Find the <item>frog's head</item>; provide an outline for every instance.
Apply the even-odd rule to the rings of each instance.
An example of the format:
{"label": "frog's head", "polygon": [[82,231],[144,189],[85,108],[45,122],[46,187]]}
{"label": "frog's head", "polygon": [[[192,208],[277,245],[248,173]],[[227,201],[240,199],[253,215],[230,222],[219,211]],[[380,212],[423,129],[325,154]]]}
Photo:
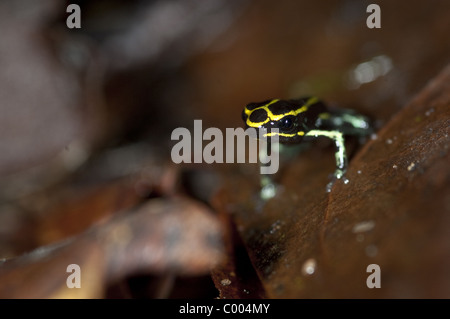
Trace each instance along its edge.
{"label": "frog's head", "polygon": [[[276,99],[255,103],[251,103],[246,106],[242,113],[242,117],[245,124],[246,128],[251,127],[258,129],[263,129],[263,136],[267,137],[268,136],[278,135],[279,142],[285,144],[298,143],[302,140],[306,130],[307,117],[302,113],[307,112],[309,105],[313,103],[307,103],[309,99],[305,98],[306,99],[292,100],[280,100]],[[278,129],[278,133],[272,132],[272,129]]]}

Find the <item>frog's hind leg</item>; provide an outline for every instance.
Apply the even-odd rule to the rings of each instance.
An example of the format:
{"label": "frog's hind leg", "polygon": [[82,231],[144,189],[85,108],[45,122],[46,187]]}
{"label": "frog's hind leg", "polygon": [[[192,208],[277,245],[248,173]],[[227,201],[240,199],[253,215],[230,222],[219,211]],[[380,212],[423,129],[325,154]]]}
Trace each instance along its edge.
{"label": "frog's hind leg", "polygon": [[316,125],[318,128],[326,130],[338,130],[345,135],[364,136],[369,135],[374,132],[372,123],[369,118],[352,110],[346,109],[334,109],[327,112],[321,113],[318,118]]}

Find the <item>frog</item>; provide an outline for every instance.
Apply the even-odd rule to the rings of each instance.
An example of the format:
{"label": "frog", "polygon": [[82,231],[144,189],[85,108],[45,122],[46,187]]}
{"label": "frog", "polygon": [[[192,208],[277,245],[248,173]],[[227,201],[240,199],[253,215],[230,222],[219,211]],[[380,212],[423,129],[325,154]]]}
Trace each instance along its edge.
{"label": "frog", "polygon": [[[329,183],[326,187],[326,191],[330,192],[335,181],[343,179],[348,182],[345,176],[348,165],[348,158],[345,143],[345,136],[366,137],[374,133],[374,127],[370,118],[351,109],[331,108],[316,96],[307,96],[296,99],[272,99],[259,102],[254,102],[247,104],[242,112],[242,117],[246,128],[255,128],[263,131],[262,138],[269,138],[275,135],[281,145],[298,145],[322,137],[332,140],[335,146],[335,156],[336,168]],[[276,186],[269,176],[261,176],[261,198],[266,200],[276,195]]]}

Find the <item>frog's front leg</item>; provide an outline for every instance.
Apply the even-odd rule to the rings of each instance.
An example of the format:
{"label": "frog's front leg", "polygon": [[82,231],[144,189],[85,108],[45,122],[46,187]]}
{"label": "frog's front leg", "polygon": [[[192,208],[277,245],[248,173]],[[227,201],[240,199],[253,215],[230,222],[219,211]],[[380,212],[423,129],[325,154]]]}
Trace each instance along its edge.
{"label": "frog's front leg", "polygon": [[336,164],[336,169],[334,173],[334,177],[332,181],[328,184],[326,189],[329,192],[335,181],[335,180],[340,179],[344,176],[347,168],[347,158],[345,146],[343,133],[339,131],[317,130],[310,130],[305,136],[311,136],[316,137],[323,136],[331,139],[334,141],[336,148],[335,156]]}
{"label": "frog's front leg", "polygon": [[[265,201],[271,199],[276,195],[277,187],[276,183],[273,179],[271,174],[260,174],[260,198]],[[268,163],[268,145],[265,141],[260,143],[259,158],[260,166],[264,165],[263,163]],[[277,147],[275,149],[279,150],[280,144],[277,144]]]}

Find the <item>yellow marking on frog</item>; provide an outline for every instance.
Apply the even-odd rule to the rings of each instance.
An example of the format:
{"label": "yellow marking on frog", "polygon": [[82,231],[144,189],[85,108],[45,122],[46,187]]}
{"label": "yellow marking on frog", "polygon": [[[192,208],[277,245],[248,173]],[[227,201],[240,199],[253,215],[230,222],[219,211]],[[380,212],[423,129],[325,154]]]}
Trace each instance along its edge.
{"label": "yellow marking on frog", "polygon": [[[245,109],[245,113],[248,117],[247,116],[246,124],[250,127],[257,128],[265,124],[270,121],[278,121],[284,117],[290,115],[296,116],[300,113],[307,111],[310,106],[318,102],[318,97],[310,97],[307,101],[303,106],[295,110],[290,111],[282,114],[274,115],[269,108],[269,106],[279,101],[279,99],[275,99],[266,104],[251,110]],[[258,122],[254,122],[250,121],[250,114],[254,111],[260,109],[265,110],[268,116],[264,121]],[[287,135],[287,137],[291,137],[297,135],[295,134],[291,135]],[[279,133],[280,136],[283,136],[282,133]]]}
{"label": "yellow marking on frog", "polygon": [[331,114],[329,113],[322,113],[317,116],[321,119],[329,119],[331,116]]}
{"label": "yellow marking on frog", "polygon": [[279,133],[272,132],[264,134],[262,135],[265,137],[269,137],[279,135],[277,136],[288,137],[293,137],[297,135],[302,136],[306,135],[305,134],[305,132],[301,131],[299,131],[295,133],[289,133],[291,134],[285,133]]}

